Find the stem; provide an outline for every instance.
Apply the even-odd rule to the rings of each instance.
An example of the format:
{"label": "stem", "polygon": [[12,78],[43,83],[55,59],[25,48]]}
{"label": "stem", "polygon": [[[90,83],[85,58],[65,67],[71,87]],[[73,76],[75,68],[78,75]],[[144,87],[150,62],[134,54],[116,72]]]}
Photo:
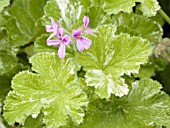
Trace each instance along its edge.
{"label": "stem", "polygon": [[158,11],[163,18],[170,24],[170,17],[161,9]]}
{"label": "stem", "polygon": [[77,51],[77,50],[75,42],[73,42],[73,48],[76,53]]}

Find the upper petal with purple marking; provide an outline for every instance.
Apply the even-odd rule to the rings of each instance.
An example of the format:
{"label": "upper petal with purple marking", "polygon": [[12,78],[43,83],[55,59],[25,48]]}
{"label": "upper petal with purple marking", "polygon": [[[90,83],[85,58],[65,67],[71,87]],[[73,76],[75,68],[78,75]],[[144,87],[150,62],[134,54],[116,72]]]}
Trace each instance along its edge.
{"label": "upper petal with purple marking", "polygon": [[71,41],[72,41],[70,36],[68,35],[64,35],[66,36],[63,36],[62,40],[65,45],[67,45],[71,43]]}
{"label": "upper petal with purple marking", "polygon": [[74,30],[72,31],[72,35],[74,38],[78,38],[81,34],[81,30],[79,28],[78,30]]}
{"label": "upper petal with purple marking", "polygon": [[84,24],[84,29],[88,27],[89,21],[89,17],[85,16],[84,16],[83,20]]}
{"label": "upper petal with purple marking", "polygon": [[59,39],[62,39],[62,35],[63,35],[64,28],[58,28],[57,35]]}

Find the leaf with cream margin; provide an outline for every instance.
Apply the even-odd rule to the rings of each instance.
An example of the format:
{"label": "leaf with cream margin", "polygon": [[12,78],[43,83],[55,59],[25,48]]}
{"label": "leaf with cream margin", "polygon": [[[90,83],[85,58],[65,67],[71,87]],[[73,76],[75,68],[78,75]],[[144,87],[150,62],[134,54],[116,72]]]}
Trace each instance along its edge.
{"label": "leaf with cream margin", "polygon": [[10,0],[1,0],[0,3],[0,13],[4,8],[4,7],[8,6],[10,4]]}
{"label": "leaf with cream margin", "polygon": [[32,115],[35,119],[41,111],[44,113],[43,121],[48,128],[52,128],[62,126],[67,123],[68,115],[72,120],[77,125],[83,122],[84,113],[84,109],[85,109],[88,103],[86,94],[82,91],[78,82],[77,81],[76,71],[71,59],[64,60],[59,58],[56,54],[52,53],[39,53],[31,57],[30,61],[33,65],[32,70],[38,73],[34,73],[27,71],[21,72],[14,77],[12,81],[12,85],[13,91],[10,91],[5,101],[4,110],[4,116],[7,122],[12,125],[16,122],[23,124],[28,116]]}
{"label": "leaf with cream margin", "polygon": [[133,12],[132,8],[137,4],[134,3],[139,2],[140,2],[141,6],[140,4],[140,9],[146,17],[147,16],[155,16],[157,12],[160,8],[159,4],[157,0],[127,0],[129,1],[125,0],[105,0],[104,2],[105,6],[103,6],[105,11],[109,14],[117,14],[122,11],[125,12],[129,13]]}
{"label": "leaf with cream margin", "polygon": [[62,27],[66,28],[67,32],[67,33],[71,33],[72,28],[73,29],[77,29],[77,28],[82,26],[83,24],[83,18],[86,14],[86,9],[82,7],[84,6],[78,1],[65,2],[63,0],[62,2],[54,0],[49,0],[44,8],[45,16],[43,19],[43,25],[45,25],[50,24],[49,20],[50,21],[49,17],[53,17],[53,18],[55,21],[59,21],[60,18],[62,18],[62,23],[61,21]]}
{"label": "leaf with cream margin", "polygon": [[123,33],[127,33],[131,35],[132,36],[138,36],[148,40],[148,41],[153,42],[156,44],[160,41],[161,41],[163,33],[163,29],[162,29],[161,25],[154,21],[142,15],[138,15],[133,13],[129,14],[125,13],[120,13],[116,15],[115,14],[112,18],[112,22],[113,20],[114,25],[118,26],[117,29],[116,34],[119,34],[123,32]]}
{"label": "leaf with cream margin", "polygon": [[98,30],[99,34],[95,37],[90,36],[88,37],[92,40],[92,44],[89,49],[77,54],[77,60],[80,65],[83,66],[86,71],[87,71],[85,76],[86,80],[87,86],[91,86],[95,87],[95,93],[99,95],[101,97],[99,98],[104,98],[109,99],[111,95],[111,94],[115,94],[117,96],[122,97],[123,95],[127,95],[129,90],[127,85],[124,83],[124,79],[120,77],[124,75],[124,74],[129,75],[131,75],[131,73],[138,73],[138,72],[140,68],[140,64],[143,64],[147,62],[148,56],[152,51],[152,49],[148,41],[138,37],[130,37],[130,35],[126,34],[121,34],[117,36],[114,36],[114,32],[116,31],[116,27],[112,25],[106,25],[98,27]]}
{"label": "leaf with cream margin", "polygon": [[[11,18],[10,19],[6,25],[6,30],[7,30],[10,42],[17,46],[21,46],[31,42],[35,40],[34,37],[37,33],[38,22],[39,20],[43,15],[43,6],[45,5],[46,1],[44,0],[14,0],[11,6],[6,11],[8,12],[4,13]],[[41,30],[44,31],[44,29]]]}
{"label": "leaf with cream margin", "polygon": [[162,85],[157,82],[150,79],[142,79],[141,81],[137,81],[132,84],[132,88],[127,96],[119,97],[112,96],[110,100],[111,101],[101,100],[97,100],[94,102],[90,103],[83,124],[79,127],[82,128],[113,128],[111,127],[118,128],[158,128],[154,126],[164,126],[168,128],[170,127],[170,98],[165,92],[161,91]]}

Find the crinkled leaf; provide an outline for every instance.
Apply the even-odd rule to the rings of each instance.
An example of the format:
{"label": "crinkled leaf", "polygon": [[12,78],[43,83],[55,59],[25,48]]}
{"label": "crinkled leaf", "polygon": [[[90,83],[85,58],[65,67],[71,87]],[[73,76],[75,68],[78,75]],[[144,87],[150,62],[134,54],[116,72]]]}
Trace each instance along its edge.
{"label": "crinkled leaf", "polygon": [[141,66],[138,74],[132,74],[136,77],[143,78],[149,78],[155,75],[155,68],[154,64],[150,63],[145,63],[147,64],[141,65]]}
{"label": "crinkled leaf", "polygon": [[132,8],[136,5],[135,2],[140,2],[141,4],[140,9],[143,13],[144,15],[148,16],[152,16],[156,15],[157,11],[161,8],[160,7],[157,1],[158,0],[127,0],[129,1],[125,0],[105,0],[105,4],[106,4],[104,7],[105,11],[109,14],[116,14],[122,11],[125,12],[130,13],[132,12]]}
{"label": "crinkled leaf", "polygon": [[[162,16],[158,13],[154,16],[149,17],[149,19],[151,19],[155,21],[161,25],[162,26],[163,26],[165,22]],[[141,10],[140,9],[140,5],[137,5],[135,8],[135,14],[142,15],[143,15]]]}
{"label": "crinkled leaf", "polygon": [[160,14],[158,14],[155,16],[150,17],[150,19],[155,21],[161,25],[162,26],[163,26],[165,22],[163,18]]}
{"label": "crinkled leaf", "polygon": [[135,0],[127,0],[129,1],[125,0],[106,0],[105,2],[106,6],[104,7],[105,11],[109,14],[116,14],[122,11],[125,12],[129,13],[132,12],[132,7],[136,6],[135,5]]}
{"label": "crinkled leaf", "polygon": [[[11,88],[11,76],[9,79],[9,76],[2,75],[1,77],[0,75],[0,91],[1,89],[0,97],[2,100],[3,101],[4,101],[6,96],[10,90]],[[7,75],[8,75],[8,74],[7,73]]]}
{"label": "crinkled leaf", "polygon": [[31,116],[28,117],[25,122],[24,127],[27,128],[42,128],[43,124],[43,114],[42,113],[37,116],[39,117],[34,118]]}
{"label": "crinkled leaf", "polygon": [[113,19],[113,22],[117,27],[118,25],[116,34],[120,34],[121,32],[126,33],[128,33],[134,36],[138,36],[148,40],[151,42],[153,42],[157,43],[162,39],[163,31],[161,26],[157,23],[156,22],[141,15],[137,15],[133,13],[129,14],[125,13],[119,13],[121,14],[114,15],[112,19]]}
{"label": "crinkled leaf", "polygon": [[143,13],[143,15],[148,16],[155,16],[157,12],[160,8],[159,4],[157,0],[140,0],[136,1],[141,3],[141,5],[140,9]]}
{"label": "crinkled leaf", "polygon": [[66,60],[62,59],[59,59],[57,55],[53,53],[40,53],[31,57],[30,61],[33,65],[32,70],[38,73],[32,73],[28,71],[21,72],[14,77],[12,83],[12,87],[14,90],[9,93],[6,99],[4,109],[4,116],[7,121],[11,124],[18,122],[22,124],[24,123],[27,116],[32,115],[32,117],[36,117],[40,113],[41,109],[44,114],[44,118],[43,120],[47,127],[50,128],[58,127],[66,124],[68,116],[69,115],[72,119],[75,124],[80,124],[83,120],[84,112],[82,107],[87,105],[87,98],[86,94],[82,92],[79,85],[76,83],[77,79],[76,73],[74,70],[74,66],[71,59]]}
{"label": "crinkled leaf", "polygon": [[57,52],[58,51],[58,47],[56,46],[49,46],[51,47],[48,46],[46,41],[49,36],[48,34],[44,34],[42,35],[40,36],[42,37],[37,38],[35,42],[34,47],[35,52]]}
{"label": "crinkled leaf", "polygon": [[43,25],[47,25],[49,23],[50,24],[51,23],[49,18],[51,17],[56,21],[57,21],[61,18],[60,13],[60,9],[56,0],[51,0],[49,1],[48,1],[44,7],[44,12],[46,17],[44,17],[45,19],[43,21]]}
{"label": "crinkled leaf", "polygon": [[94,6],[90,8],[87,14],[88,17],[89,15],[90,23],[89,23],[91,27],[92,25],[92,28],[96,28],[97,26],[101,25],[107,21],[108,20],[112,18],[108,16],[110,15],[108,15],[106,14],[103,9],[99,6]]}
{"label": "crinkled leaf", "polygon": [[4,8],[4,7],[8,6],[10,4],[10,0],[1,0],[0,3],[0,13]]}
{"label": "crinkled leaf", "polygon": [[1,23],[0,24],[0,28],[4,26],[8,21],[8,19],[6,19],[3,15],[3,13],[0,13],[0,19]]}
{"label": "crinkled leaf", "polygon": [[31,42],[33,37],[36,32],[36,28],[38,20],[43,14],[43,6],[44,6],[46,1],[44,0],[29,0],[31,1],[23,0],[15,0],[12,5],[7,11],[8,11],[10,17],[14,19],[11,19],[6,26],[7,31],[11,42],[18,46],[19,45],[23,45],[30,42],[30,40]]}
{"label": "crinkled leaf", "polygon": [[153,56],[150,56],[147,63],[143,65],[141,65],[140,69],[138,74],[132,74],[136,77],[143,78],[148,78],[154,76],[155,76],[156,73],[161,71],[165,70],[165,69],[167,65],[167,64],[166,60],[164,60],[160,58],[156,58],[155,55],[151,55]]}
{"label": "crinkled leaf", "polygon": [[7,34],[5,30],[1,29],[0,30],[0,46],[1,44],[0,51],[0,76],[5,75],[7,74],[10,78],[11,74],[15,74],[16,73],[15,71],[19,68],[18,65],[18,60],[16,56],[16,53],[17,49],[13,47],[11,43],[9,42]]}
{"label": "crinkled leaf", "polygon": [[[42,35],[40,36],[42,37],[38,37],[35,42],[34,45],[34,51],[37,52],[53,52],[58,53],[58,46],[50,46],[50,48],[47,44],[47,39],[49,36],[49,34],[44,34]],[[67,47],[66,52],[66,56],[69,55],[69,57],[73,57],[74,56],[73,45],[69,45],[69,47],[65,46]]]}
{"label": "crinkled leaf", "polygon": [[116,95],[121,97],[122,96],[128,94],[128,86],[124,83],[124,79],[120,77],[125,74],[129,75],[132,73],[138,73],[139,67],[140,69],[140,64],[146,63],[148,56],[151,52],[152,49],[149,43],[149,42],[138,37],[131,37],[127,34],[122,34],[113,38],[113,35],[116,30],[114,26],[110,25],[105,25],[98,28],[99,33],[97,37],[93,37],[89,38],[91,39],[93,43],[89,49],[77,54],[78,59],[77,59],[80,64],[80,65],[85,66],[84,67],[87,72],[85,76],[86,78],[86,82],[88,86],[93,86],[96,88],[95,91],[101,98],[105,98],[108,99],[112,93]]}
{"label": "crinkled leaf", "polygon": [[11,72],[15,72],[18,68],[19,70],[18,60],[15,54],[13,54],[8,51],[0,51],[0,72],[1,70],[0,75],[3,75],[8,74],[9,76],[14,73]]}
{"label": "crinkled leaf", "polygon": [[10,82],[12,77],[19,71],[20,67],[18,62],[18,58],[16,57],[16,53],[17,49],[13,47],[13,45],[9,42],[7,34],[5,30],[1,29],[0,30],[0,46],[1,44],[0,49],[0,90],[3,90],[0,93],[0,97],[2,100],[3,101],[5,99],[6,95],[9,91],[11,89],[10,86]]}
{"label": "crinkled leaf", "polygon": [[159,90],[163,87],[159,84],[159,83],[150,79],[143,79],[132,84],[132,89],[127,96],[125,96],[121,98],[113,96],[109,102],[99,100],[90,104],[83,123],[80,127],[81,128],[113,128],[111,127],[118,128],[143,128],[148,127],[145,125],[150,125],[150,127],[153,127],[153,124],[157,125],[157,124],[161,126],[162,125],[166,126],[167,128],[170,127],[170,100],[169,96],[162,91]]}
{"label": "crinkled leaf", "polygon": [[82,21],[84,16],[86,15],[86,9],[82,7],[84,6],[78,1],[64,2],[62,2],[58,1],[58,2],[56,0],[52,0],[48,1],[45,7],[45,17],[46,15],[45,20],[46,20],[44,24],[45,26],[48,23],[50,23],[48,18],[51,17],[53,17],[57,22],[61,17],[63,21],[62,22],[62,26],[65,27],[70,33],[72,29],[77,29],[77,28],[82,26],[83,25],[83,21]]}

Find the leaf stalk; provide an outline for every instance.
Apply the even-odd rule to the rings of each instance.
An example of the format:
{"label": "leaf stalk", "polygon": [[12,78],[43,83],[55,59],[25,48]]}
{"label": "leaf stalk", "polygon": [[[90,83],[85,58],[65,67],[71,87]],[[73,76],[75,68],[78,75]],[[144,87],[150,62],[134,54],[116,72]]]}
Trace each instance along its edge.
{"label": "leaf stalk", "polygon": [[170,17],[161,9],[158,11],[161,16],[170,24]]}

